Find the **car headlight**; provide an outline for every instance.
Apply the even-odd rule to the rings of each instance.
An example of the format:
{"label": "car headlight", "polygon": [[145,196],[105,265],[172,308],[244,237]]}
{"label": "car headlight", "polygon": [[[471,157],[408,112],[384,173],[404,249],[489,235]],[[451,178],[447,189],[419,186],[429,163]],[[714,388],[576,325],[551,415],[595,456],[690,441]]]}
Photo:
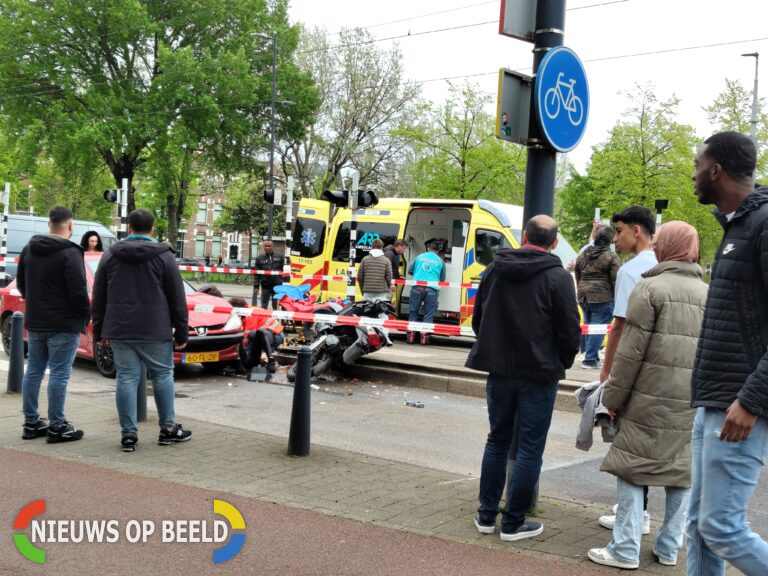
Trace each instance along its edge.
{"label": "car headlight", "polygon": [[242,321],[239,315],[233,313],[227,321],[224,327],[224,331],[234,331],[242,329]]}

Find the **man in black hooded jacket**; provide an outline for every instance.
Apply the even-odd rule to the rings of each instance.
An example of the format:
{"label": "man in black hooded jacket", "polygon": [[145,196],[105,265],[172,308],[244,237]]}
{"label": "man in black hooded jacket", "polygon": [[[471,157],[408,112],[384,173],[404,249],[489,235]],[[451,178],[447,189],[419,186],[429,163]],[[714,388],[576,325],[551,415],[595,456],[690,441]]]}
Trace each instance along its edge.
{"label": "man in black hooded jacket", "polygon": [[[68,382],[80,339],[80,332],[84,331],[89,317],[89,304],[82,248],[69,240],[73,230],[73,213],[65,207],[54,207],[49,214],[49,235],[34,235],[21,252],[17,274],[17,288],[26,302],[24,325],[28,333],[29,347],[29,360],[22,384],[24,423],[22,438],[27,439],[46,436],[48,444],[79,440],[85,434],[64,419],[64,406]],[[46,368],[50,369],[48,385],[48,421],[39,417],[38,406],[39,391]]]}
{"label": "man in black hooded jacket", "polygon": [[480,533],[493,533],[499,504],[504,486],[508,457],[516,429],[519,435],[516,463],[508,488],[506,506],[502,513],[501,540],[513,541],[542,534],[543,527],[540,523],[525,520],[541,470],[542,457],[551,420],[558,382],[572,365],[579,348],[580,328],[573,280],[557,256],[550,252],[557,246],[557,224],[551,217],[540,215],[530,219],[526,225],[520,249],[501,249],[486,269],[476,295],[472,326],[477,338],[465,366],[489,373],[487,384],[487,399],[490,427],[482,463],[478,514],[473,522]]}
{"label": "man in black hooded jacket", "polygon": [[175,422],[174,405],[173,350],[183,350],[188,340],[188,312],[183,283],[172,250],[169,245],[156,243],[152,238],[154,218],[148,210],[136,209],[128,215],[128,238],[110,247],[102,258],[95,277],[93,292],[93,325],[94,339],[112,348],[117,373],[116,400],[122,435],[122,449],[127,452],[133,452],[137,444],[136,405],[137,389],[144,364],[153,383],[153,394],[158,412],[160,431],[158,444],[168,445],[189,440],[191,432]]}

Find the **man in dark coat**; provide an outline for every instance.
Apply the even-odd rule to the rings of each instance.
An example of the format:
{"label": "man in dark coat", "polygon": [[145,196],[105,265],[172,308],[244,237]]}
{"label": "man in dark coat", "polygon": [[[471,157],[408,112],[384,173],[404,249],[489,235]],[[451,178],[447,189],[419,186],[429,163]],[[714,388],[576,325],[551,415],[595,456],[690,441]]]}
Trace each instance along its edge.
{"label": "man in dark coat", "polygon": [[701,204],[715,204],[714,214],[725,230],[716,254],[692,379],[691,400],[697,410],[692,439],[692,483],[689,509],[687,574],[725,574],[726,561],[748,576],[768,575],[768,543],[751,530],[747,522],[747,505],[756,485],[768,451],[768,257],[768,197],[765,189],[755,190],[753,178],[757,156],[755,145],[747,136],[734,132],[721,132],[707,139],[696,157],[694,174],[695,194]]}
{"label": "man in dark coat", "polygon": [[[22,384],[24,422],[22,438],[29,439],[46,436],[49,443],[80,440],[84,434],[65,419],[64,406],[68,382],[80,339],[80,333],[85,330],[90,311],[82,247],[69,240],[73,230],[73,213],[65,207],[54,207],[49,214],[49,235],[34,235],[21,252],[17,272],[17,288],[26,302],[24,325],[28,333],[29,360]],[[48,421],[39,417],[38,406],[39,390],[47,367],[50,371],[48,386]]]}
{"label": "man in dark coat", "polygon": [[[282,284],[282,276],[278,275],[269,275],[259,274],[254,276],[254,285],[252,299],[252,305],[267,309],[273,301],[274,291],[275,286]],[[262,243],[263,253],[255,259],[255,270],[270,271],[282,272],[284,264],[284,257],[273,253],[273,244],[271,240],[266,240]],[[256,299],[259,291],[259,286],[261,289],[260,301]],[[274,303],[272,307],[274,310]]]}
{"label": "man in dark coat", "polygon": [[500,249],[485,272],[478,288],[473,315],[473,329],[477,338],[466,363],[466,367],[488,372],[487,399],[490,427],[482,463],[478,514],[473,522],[480,533],[493,533],[500,500],[504,486],[508,458],[516,427],[519,433],[516,463],[507,491],[507,498],[501,525],[501,540],[513,541],[542,534],[543,525],[525,519],[540,473],[544,449],[553,411],[558,382],[572,365],[579,348],[580,330],[574,282],[558,257],[550,252],[557,246],[557,224],[551,217],[541,215],[531,218],[525,226],[520,249]]}
{"label": "man in dark coat", "polygon": [[187,303],[183,284],[172,248],[165,243],[157,243],[152,239],[154,216],[146,210],[136,209],[128,215],[128,238],[114,245],[104,254],[96,273],[93,290],[93,326],[94,340],[112,348],[116,370],[116,401],[122,434],[121,443],[123,451],[133,452],[138,442],[136,418],[137,387],[145,365],[153,384],[153,394],[157,407],[160,429],[158,444],[168,445],[189,440],[192,433],[175,422],[174,403],[173,350],[183,350],[189,338]]}
{"label": "man in dark coat", "polygon": [[404,240],[396,240],[393,245],[386,246],[383,251],[385,256],[389,259],[392,267],[392,275],[393,279],[401,279],[400,268],[401,258],[407,247],[407,242]]}

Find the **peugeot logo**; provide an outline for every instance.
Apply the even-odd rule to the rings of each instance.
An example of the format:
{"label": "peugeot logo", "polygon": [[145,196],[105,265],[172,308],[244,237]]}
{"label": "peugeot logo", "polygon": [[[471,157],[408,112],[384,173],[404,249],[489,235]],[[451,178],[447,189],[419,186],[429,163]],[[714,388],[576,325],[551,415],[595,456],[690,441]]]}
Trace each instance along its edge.
{"label": "peugeot logo", "polygon": [[207,327],[202,326],[200,327],[196,327],[195,329],[198,336],[203,336],[207,335]]}

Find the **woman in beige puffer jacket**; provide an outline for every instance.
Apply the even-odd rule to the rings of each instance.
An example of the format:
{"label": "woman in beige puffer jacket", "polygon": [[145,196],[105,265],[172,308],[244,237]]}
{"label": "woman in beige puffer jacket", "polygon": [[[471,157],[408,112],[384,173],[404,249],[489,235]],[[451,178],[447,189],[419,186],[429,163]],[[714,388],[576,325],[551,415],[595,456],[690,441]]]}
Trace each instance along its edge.
{"label": "woman in beige puffer jacket", "polygon": [[653,243],[659,264],[644,274],[644,279],[636,285],[630,297],[625,327],[602,399],[603,406],[617,413],[619,432],[600,468],[618,477],[619,501],[612,540],[607,548],[590,550],[589,557],[597,563],[631,569],[638,567],[643,514],[643,486],[664,486],[666,491],[666,514],[653,546],[654,554],[662,564],[675,565],[682,541],[683,525],[691,481],[691,431],[695,413],[690,406],[691,376],[708,287],[701,279],[702,271],[698,263],[698,234],[694,228],[683,222],[675,221],[664,224]]}

